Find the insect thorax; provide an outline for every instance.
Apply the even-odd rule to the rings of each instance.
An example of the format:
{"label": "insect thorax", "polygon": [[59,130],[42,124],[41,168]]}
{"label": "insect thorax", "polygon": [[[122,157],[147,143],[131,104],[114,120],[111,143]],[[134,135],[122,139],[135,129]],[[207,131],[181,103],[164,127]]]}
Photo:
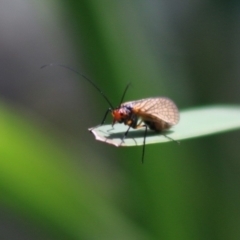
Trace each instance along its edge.
{"label": "insect thorax", "polygon": [[116,122],[117,121],[119,123],[124,123],[126,125],[130,126],[134,128],[136,127],[138,120],[138,116],[132,112],[132,107],[129,103],[128,105],[122,105],[118,108],[113,110],[112,114]]}

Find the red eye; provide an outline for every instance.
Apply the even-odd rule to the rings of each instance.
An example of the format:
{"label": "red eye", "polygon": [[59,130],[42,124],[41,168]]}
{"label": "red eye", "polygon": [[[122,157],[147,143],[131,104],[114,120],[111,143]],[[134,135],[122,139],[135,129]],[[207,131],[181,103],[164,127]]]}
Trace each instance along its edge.
{"label": "red eye", "polygon": [[117,109],[112,111],[112,115],[115,121],[118,121],[122,119],[123,117],[123,113],[119,111],[121,110]]}

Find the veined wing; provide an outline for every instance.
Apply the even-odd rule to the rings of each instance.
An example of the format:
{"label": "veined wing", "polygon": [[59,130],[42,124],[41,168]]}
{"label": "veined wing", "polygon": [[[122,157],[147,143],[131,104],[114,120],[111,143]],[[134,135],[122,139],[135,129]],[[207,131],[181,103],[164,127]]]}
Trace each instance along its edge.
{"label": "veined wing", "polygon": [[155,121],[162,120],[170,124],[170,125],[174,125],[178,123],[179,119],[179,112],[177,107],[173,101],[165,97],[156,97],[154,98],[150,98],[134,101],[124,103],[120,106],[125,105],[130,105],[132,108],[133,113],[134,113],[139,116],[146,120]]}

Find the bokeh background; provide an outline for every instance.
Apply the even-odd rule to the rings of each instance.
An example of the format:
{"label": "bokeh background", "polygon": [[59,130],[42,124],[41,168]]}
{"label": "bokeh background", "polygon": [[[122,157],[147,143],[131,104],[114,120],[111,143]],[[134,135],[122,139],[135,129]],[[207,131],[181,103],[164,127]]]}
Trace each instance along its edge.
{"label": "bokeh background", "polygon": [[51,0],[1,0],[0,5],[0,227],[0,239],[116,239],[213,240],[240,239],[240,174],[239,131],[184,141],[179,146],[173,142],[146,146],[145,164],[141,164],[142,148],[117,148],[95,141],[87,129],[100,123],[108,105],[100,94],[87,82],[75,73],[59,67],[40,68],[44,63],[61,63],[72,67],[95,81],[110,99],[114,106],[119,104],[126,83],[133,83],[124,100],[134,100],[154,96],[168,96],[176,102],[180,109],[211,104],[240,104],[240,70],[240,3],[236,1],[175,1],[141,0],[137,1]]}

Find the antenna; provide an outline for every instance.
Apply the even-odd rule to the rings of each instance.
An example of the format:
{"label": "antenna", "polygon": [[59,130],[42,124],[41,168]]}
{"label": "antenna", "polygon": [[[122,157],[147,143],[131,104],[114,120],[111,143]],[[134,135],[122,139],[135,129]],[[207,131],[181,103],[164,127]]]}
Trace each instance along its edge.
{"label": "antenna", "polygon": [[125,89],[120,102],[119,107],[121,105],[124,99],[126,93],[129,87],[130,85],[131,87],[131,83],[128,83]]}
{"label": "antenna", "polygon": [[[79,72],[76,70],[72,68],[61,64],[55,63],[51,63],[49,64],[44,65],[40,68],[42,69],[46,67],[53,66],[63,67],[64,68],[76,73],[81,76],[86,80],[92,84],[94,88],[98,90],[98,91],[104,98],[107,102],[111,108],[111,109],[115,109],[114,108],[112,104],[107,97],[103,91],[91,80],[84,75]],[[127,85],[127,89],[126,87],[124,94],[123,95],[123,98],[128,87]]]}

